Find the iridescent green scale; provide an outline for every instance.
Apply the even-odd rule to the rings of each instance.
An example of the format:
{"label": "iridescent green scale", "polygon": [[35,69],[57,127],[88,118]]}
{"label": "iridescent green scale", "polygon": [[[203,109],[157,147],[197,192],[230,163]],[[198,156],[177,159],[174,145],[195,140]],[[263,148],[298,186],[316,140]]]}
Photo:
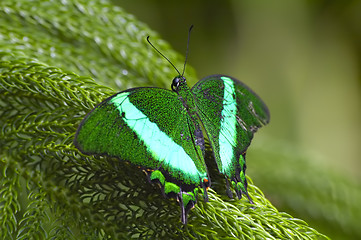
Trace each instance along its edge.
{"label": "iridescent green scale", "polygon": [[181,209],[181,221],[185,224],[187,220],[187,213],[196,203],[198,192],[202,190],[207,201],[207,189],[210,185],[210,180],[204,158],[205,152],[205,136],[209,140],[218,169],[233,186],[239,198],[244,194],[252,201],[247,192],[245,153],[252,139],[254,132],[264,124],[269,123],[269,113],[267,107],[257,95],[240,81],[224,75],[214,75],[202,79],[191,89],[187,86],[186,79],[182,76],[175,77],[171,86],[173,91],[157,88],[134,88],[113,95],[96,106],[82,121],[77,131],[74,142],[75,146],[84,154],[106,155],[117,158],[148,170],[150,180],[159,182],[167,196],[175,196],[180,203]]}

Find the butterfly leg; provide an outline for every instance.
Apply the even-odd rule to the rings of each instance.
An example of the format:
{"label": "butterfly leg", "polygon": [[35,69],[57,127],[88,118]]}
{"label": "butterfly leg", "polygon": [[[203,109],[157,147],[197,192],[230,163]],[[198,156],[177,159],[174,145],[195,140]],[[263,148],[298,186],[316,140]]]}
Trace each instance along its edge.
{"label": "butterfly leg", "polygon": [[226,182],[226,193],[229,198],[233,198],[233,196],[232,192],[230,188],[230,184],[228,178],[225,178]]}
{"label": "butterfly leg", "polygon": [[203,188],[203,193],[204,201],[207,202],[208,202],[209,198],[208,197],[207,190],[210,186],[210,180],[208,178],[204,178],[202,182],[201,181],[202,190]]}
{"label": "butterfly leg", "polygon": [[194,193],[187,192],[183,192],[181,189],[180,191],[177,195],[177,199],[180,205],[181,209],[181,222],[184,224],[188,223],[187,222],[187,217],[189,210],[193,208],[195,206],[196,200]]}
{"label": "butterfly leg", "polygon": [[180,205],[181,209],[181,222],[185,225],[187,222],[187,215],[185,207],[183,203],[183,193],[181,190],[177,195],[177,199]]}
{"label": "butterfly leg", "polygon": [[181,209],[181,222],[184,224],[188,223],[187,222],[187,217],[189,210],[193,208],[194,207],[197,200],[197,195],[198,195],[196,191],[194,192],[185,192],[180,189],[180,190],[177,194],[177,201],[179,202]]}

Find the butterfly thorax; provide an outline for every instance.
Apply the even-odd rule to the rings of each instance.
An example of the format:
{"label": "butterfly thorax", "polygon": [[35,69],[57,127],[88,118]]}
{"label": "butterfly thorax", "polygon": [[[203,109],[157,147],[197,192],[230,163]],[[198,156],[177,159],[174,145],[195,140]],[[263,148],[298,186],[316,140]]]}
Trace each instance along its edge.
{"label": "butterfly thorax", "polygon": [[179,77],[174,78],[172,84],[172,90],[177,93],[184,107],[192,117],[194,115],[197,113],[196,106],[193,94],[192,93],[186,82],[185,78],[181,76],[177,76]]}
{"label": "butterfly thorax", "polygon": [[173,91],[177,93],[179,98],[190,117],[195,128],[194,137],[196,145],[197,147],[198,145],[204,157],[205,145],[204,138],[202,130],[201,125],[200,126],[201,121],[197,113],[197,108],[195,102],[194,96],[191,90],[188,86],[186,82],[186,78],[182,76],[178,76],[174,78],[171,86]]}

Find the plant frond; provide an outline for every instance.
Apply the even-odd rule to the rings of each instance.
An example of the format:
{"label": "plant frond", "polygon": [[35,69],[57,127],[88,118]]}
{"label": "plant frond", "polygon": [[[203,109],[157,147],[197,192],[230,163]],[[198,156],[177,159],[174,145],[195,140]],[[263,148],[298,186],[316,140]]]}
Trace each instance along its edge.
{"label": "plant frond", "polygon": [[[359,227],[358,220],[361,215],[361,209],[359,203],[361,200],[360,184],[347,176],[342,175],[331,166],[326,164],[328,161],[314,161],[318,157],[313,153],[307,153],[285,142],[267,141],[267,144],[262,144],[261,140],[259,145],[256,144],[252,146],[248,156],[255,160],[252,163],[253,166],[248,171],[256,182],[273,202],[277,203],[277,207],[300,217],[311,223],[325,226],[325,230],[333,231],[333,235],[337,235],[341,238],[356,238],[361,235],[361,231]],[[283,152],[274,151],[281,148]]]}

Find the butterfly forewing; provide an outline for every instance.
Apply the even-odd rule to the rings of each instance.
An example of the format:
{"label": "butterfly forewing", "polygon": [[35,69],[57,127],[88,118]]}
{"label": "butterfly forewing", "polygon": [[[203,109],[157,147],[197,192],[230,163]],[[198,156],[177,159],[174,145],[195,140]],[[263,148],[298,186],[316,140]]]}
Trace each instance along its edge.
{"label": "butterfly forewing", "polygon": [[207,176],[207,171],[203,158],[199,158],[194,147],[194,143],[192,136],[194,129],[192,125],[188,125],[189,119],[187,112],[180,103],[176,93],[168,90],[156,88],[136,88],[119,93],[105,100],[86,116],[78,129],[75,140],[75,144],[83,153],[90,154],[107,155],[121,159],[146,168],[155,169],[160,169],[174,180],[174,182],[181,182],[187,185],[200,185],[200,181]]}
{"label": "butterfly forewing", "polygon": [[214,75],[205,78],[198,82],[191,90],[195,96],[199,116],[207,133],[208,138],[212,147],[219,171],[236,184],[241,181],[240,190],[247,194],[246,189],[247,184],[244,176],[245,168],[245,151],[250,144],[253,137],[253,133],[264,124],[268,123],[269,119],[269,113],[267,107],[256,94],[241,82],[233,78],[222,75]]}

